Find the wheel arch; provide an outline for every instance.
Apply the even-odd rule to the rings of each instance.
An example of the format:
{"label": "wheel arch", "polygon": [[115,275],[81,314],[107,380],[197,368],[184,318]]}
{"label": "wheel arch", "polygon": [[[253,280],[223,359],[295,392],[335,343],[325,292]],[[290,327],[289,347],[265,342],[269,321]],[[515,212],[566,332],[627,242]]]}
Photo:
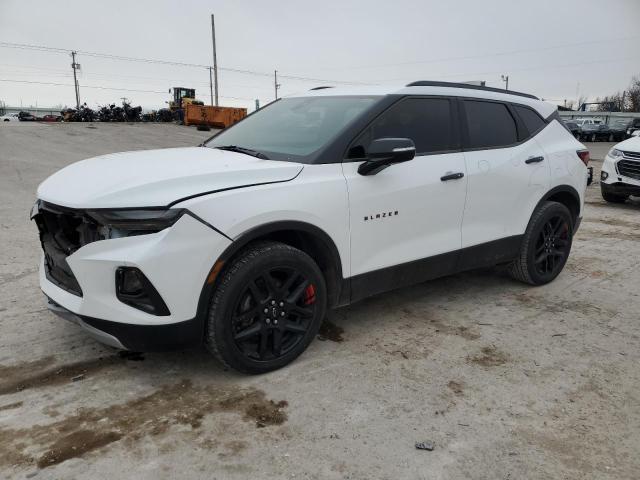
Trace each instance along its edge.
{"label": "wheel arch", "polygon": [[226,248],[213,265],[207,277],[200,296],[198,307],[198,318],[206,318],[209,302],[220,273],[230,261],[248,245],[258,241],[276,241],[284,243],[305,252],[317,263],[323,274],[327,285],[328,299],[328,308],[346,303],[343,299],[348,294],[342,272],[342,266],[340,254],[332,238],[322,229],[312,224],[300,221],[278,221],[264,224],[250,229],[234,238],[232,243]]}
{"label": "wheel arch", "polygon": [[559,185],[547,192],[538,203],[535,208],[534,211],[538,209],[541,204],[547,201],[554,201],[565,205],[571,213],[574,225],[574,229],[580,215],[581,199],[576,189],[569,185]]}

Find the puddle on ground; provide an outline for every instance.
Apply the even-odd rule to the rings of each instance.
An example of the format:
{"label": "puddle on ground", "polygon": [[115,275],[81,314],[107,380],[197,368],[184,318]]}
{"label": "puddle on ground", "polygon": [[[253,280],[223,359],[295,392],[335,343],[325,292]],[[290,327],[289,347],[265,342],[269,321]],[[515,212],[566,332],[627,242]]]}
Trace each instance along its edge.
{"label": "puddle on ground", "polygon": [[275,402],[266,398],[265,392],[252,388],[226,387],[218,385],[194,386],[188,379],[176,384],[163,386],[151,394],[131,400],[125,403],[98,408],[80,408],[74,414],[46,425],[37,425],[22,429],[0,428],[0,466],[29,466],[35,464],[40,468],[45,468],[98,449],[124,438],[136,441],[147,435],[154,436],[164,434],[174,425],[190,426],[194,431],[199,429],[205,416],[217,412],[239,413],[245,421],[253,422],[257,428],[283,424],[288,418],[284,410],[289,404],[285,401]]}
{"label": "puddle on ground", "polygon": [[319,330],[318,335],[318,340],[324,341],[325,340],[329,340],[335,342],[341,342],[345,339],[343,337],[344,329],[336,325],[328,320],[324,320]]}

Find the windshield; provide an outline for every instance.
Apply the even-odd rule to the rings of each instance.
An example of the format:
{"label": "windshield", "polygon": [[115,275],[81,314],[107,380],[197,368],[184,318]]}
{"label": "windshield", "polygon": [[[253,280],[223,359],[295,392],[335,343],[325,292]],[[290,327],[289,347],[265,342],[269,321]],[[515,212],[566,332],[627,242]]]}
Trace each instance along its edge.
{"label": "windshield", "polygon": [[341,132],[341,130],[376,102],[380,97],[368,96],[318,96],[281,99],[256,112],[227,130],[221,132],[204,145],[211,148],[231,147],[240,147],[258,152],[273,160],[297,161],[307,163],[314,152],[325,146]]}

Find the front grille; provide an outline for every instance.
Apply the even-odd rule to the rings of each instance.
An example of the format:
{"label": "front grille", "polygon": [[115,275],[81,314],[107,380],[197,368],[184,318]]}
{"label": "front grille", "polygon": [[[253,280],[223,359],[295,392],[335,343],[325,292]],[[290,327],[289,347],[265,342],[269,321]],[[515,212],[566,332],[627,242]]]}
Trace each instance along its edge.
{"label": "front grille", "polygon": [[640,154],[635,154],[638,155],[638,160],[630,160],[626,159],[628,153],[632,152],[623,152],[625,158],[617,162],[617,166],[619,174],[631,178],[640,180]]}
{"label": "front grille", "polygon": [[640,153],[638,152],[622,151],[624,157],[632,159],[636,159],[640,160]]}
{"label": "front grille", "polygon": [[82,290],[66,260],[68,256],[87,244],[102,238],[98,231],[99,227],[96,222],[81,211],[65,208],[45,202],[39,202],[38,211],[34,218],[38,227],[42,247],[44,251],[46,277],[52,282],[65,290],[78,296],[82,296]]}

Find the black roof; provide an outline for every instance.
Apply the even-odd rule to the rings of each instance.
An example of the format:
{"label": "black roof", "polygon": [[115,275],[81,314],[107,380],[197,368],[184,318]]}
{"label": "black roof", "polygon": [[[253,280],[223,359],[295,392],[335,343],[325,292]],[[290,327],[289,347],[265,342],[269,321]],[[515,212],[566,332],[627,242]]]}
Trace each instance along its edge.
{"label": "black roof", "polygon": [[476,90],[488,91],[519,96],[539,100],[539,98],[533,95],[514,91],[490,87],[461,83],[450,82],[434,81],[416,81],[406,85],[407,87],[418,86],[446,87]]}

